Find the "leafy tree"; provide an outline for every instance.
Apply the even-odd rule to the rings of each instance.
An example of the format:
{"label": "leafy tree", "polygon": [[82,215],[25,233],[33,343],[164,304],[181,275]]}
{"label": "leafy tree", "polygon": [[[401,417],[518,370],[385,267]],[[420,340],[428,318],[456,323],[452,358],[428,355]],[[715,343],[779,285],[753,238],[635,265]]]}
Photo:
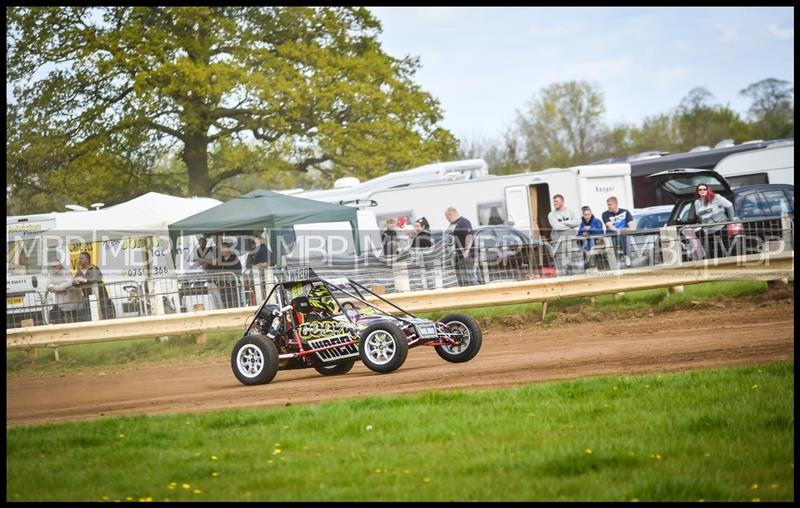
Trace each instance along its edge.
{"label": "leafy tree", "polygon": [[706,88],[698,87],[691,90],[687,96],[682,100],[677,110],[675,120],[678,128],[680,143],[675,147],[676,151],[685,151],[697,146],[706,145],[712,147],[721,140],[731,138],[738,142],[745,141],[749,134],[748,125],[732,110],[727,106],[712,103],[713,95]]}
{"label": "leafy tree", "polygon": [[519,160],[519,141],[511,129],[507,129],[500,140],[485,139],[481,140],[462,140],[458,154],[459,159],[481,158],[485,160],[492,173],[501,175],[522,172],[528,169]]}
{"label": "leafy tree", "polygon": [[[15,143],[7,145],[7,156],[19,182],[45,182],[58,173],[71,194],[79,183],[86,187],[107,187],[122,171],[139,183],[138,176],[147,174],[154,155],[177,149],[186,172],[189,195],[211,195],[223,182],[238,175],[317,170],[325,182],[347,173],[364,178],[454,156],[457,142],[451,133],[437,126],[442,116],[438,102],[412,82],[420,61],[411,57],[396,59],[383,52],[376,37],[382,28],[365,8],[238,7],[44,7],[7,9],[7,76],[19,106]],[[48,158],[59,159],[54,167],[47,164]],[[138,154],[136,161],[123,162]]]}
{"label": "leafy tree", "polygon": [[789,82],[772,78],[768,78],[752,84],[740,91],[740,94],[751,98],[753,102],[749,110],[749,114],[754,124],[753,131],[756,137],[763,139],[793,138],[794,128],[793,88]]}
{"label": "leafy tree", "polygon": [[602,95],[597,85],[584,81],[571,81],[562,83],[554,83],[544,88],[528,105],[525,112],[517,111],[517,127],[526,151],[523,158],[529,167],[540,169],[553,166],[562,167],[585,163],[593,158],[599,153],[604,129],[601,118],[605,110]]}

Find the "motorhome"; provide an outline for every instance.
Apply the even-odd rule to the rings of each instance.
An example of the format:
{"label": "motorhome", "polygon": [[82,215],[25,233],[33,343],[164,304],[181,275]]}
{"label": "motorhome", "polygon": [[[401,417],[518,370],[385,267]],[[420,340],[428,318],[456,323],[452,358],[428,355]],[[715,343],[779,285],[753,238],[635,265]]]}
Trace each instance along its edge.
{"label": "motorhome", "polygon": [[483,159],[469,159],[464,160],[434,163],[403,171],[392,172],[363,182],[354,177],[345,177],[337,180],[332,189],[305,191],[298,189],[283,192],[305,198],[341,204],[363,205],[360,201],[369,201],[369,196],[378,191],[428,183],[466,181],[484,177],[488,175],[488,165]]}
{"label": "motorhome", "polygon": [[757,184],[785,184],[794,185],[794,140],[772,144],[762,149],[729,155],[720,161],[714,168],[716,172],[725,177],[732,187]]}

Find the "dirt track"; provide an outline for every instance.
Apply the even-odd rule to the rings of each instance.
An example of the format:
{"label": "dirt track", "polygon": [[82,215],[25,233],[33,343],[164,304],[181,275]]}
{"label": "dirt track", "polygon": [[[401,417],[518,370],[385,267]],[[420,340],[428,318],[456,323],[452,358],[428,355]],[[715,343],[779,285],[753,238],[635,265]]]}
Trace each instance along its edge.
{"label": "dirt track", "polygon": [[510,317],[505,324],[484,328],[484,345],[477,358],[465,364],[447,364],[430,348],[412,348],[405,364],[397,372],[378,376],[359,363],[347,376],[322,377],[312,369],[279,372],[272,384],[245,388],[234,378],[228,359],[159,363],[68,374],[7,376],[7,426],[87,419],[127,414],[205,411],[236,407],[263,407],[314,402],[369,395],[407,393],[446,388],[471,389],[509,386],[532,382],[602,375],[684,370],[733,364],[794,359],[794,338],[793,296],[789,288],[742,301],[731,300],[698,305],[691,309],[646,316],[602,321],[590,312],[561,315],[551,327]]}

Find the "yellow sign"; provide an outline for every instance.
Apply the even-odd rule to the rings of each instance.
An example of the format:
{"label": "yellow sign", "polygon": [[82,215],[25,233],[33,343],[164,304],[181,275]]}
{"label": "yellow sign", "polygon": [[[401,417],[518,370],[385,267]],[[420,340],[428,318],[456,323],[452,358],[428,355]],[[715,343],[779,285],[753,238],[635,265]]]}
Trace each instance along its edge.
{"label": "yellow sign", "polygon": [[100,246],[100,242],[88,242],[84,243],[76,243],[68,245],[69,253],[70,268],[72,272],[77,271],[79,264],[78,265],[79,257],[81,252],[87,252],[90,257],[90,263],[97,266],[99,261]]}
{"label": "yellow sign", "polygon": [[24,304],[24,297],[7,297],[7,306],[20,306]]}

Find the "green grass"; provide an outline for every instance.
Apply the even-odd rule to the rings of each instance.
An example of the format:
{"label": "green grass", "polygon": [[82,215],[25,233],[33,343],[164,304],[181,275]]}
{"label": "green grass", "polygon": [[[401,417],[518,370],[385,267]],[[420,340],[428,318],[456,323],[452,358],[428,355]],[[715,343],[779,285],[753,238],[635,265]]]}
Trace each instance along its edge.
{"label": "green grass", "polygon": [[[684,293],[669,293],[667,289],[644,290],[628,292],[618,298],[613,294],[597,296],[592,308],[595,312],[616,313],[640,309],[653,308],[662,311],[689,306],[693,301],[758,295],[767,292],[767,283],[763,281],[732,281],[730,282],[710,282],[684,286]],[[452,312],[462,312],[479,319],[488,320],[517,315],[541,314],[542,303],[531,303],[489,307],[460,309]],[[581,305],[588,305],[592,300],[588,297],[581,297],[553,301],[548,303],[548,311],[563,311]],[[443,313],[422,313],[426,317],[437,317]]]}
{"label": "green grass", "polygon": [[[234,342],[241,336],[239,331],[208,333],[208,342],[203,345],[195,345],[193,335],[172,337],[166,342],[158,342],[153,339],[145,339],[67,346],[59,349],[60,361],[55,363],[52,349],[38,349],[38,359],[31,362],[22,351],[11,351],[7,353],[7,375],[15,375],[22,372],[59,372],[88,368],[194,358],[223,358],[229,355]],[[688,306],[693,302],[728,297],[740,297],[765,293],[768,283],[759,281],[738,281],[705,283],[685,286],[684,293],[670,294],[664,289],[629,292],[616,300],[613,295],[600,295],[591,307],[593,311],[611,315],[639,309],[653,308],[661,312]],[[484,322],[488,322],[510,316],[541,316],[541,303],[531,303],[457,310],[452,312],[464,312]],[[574,298],[549,302],[545,324],[555,326],[554,320],[561,314],[577,306],[589,306],[590,298]],[[435,319],[444,316],[444,312],[418,314],[422,316]]]}
{"label": "green grass", "polygon": [[235,410],[201,414],[126,417],[76,423],[7,429],[7,500],[49,501],[152,500],[318,500],[447,501],[451,500],[744,501],[794,500],[794,451],[793,362],[765,365],[639,376],[614,376],[476,392],[436,391],[407,396],[374,397],[265,410]]}

